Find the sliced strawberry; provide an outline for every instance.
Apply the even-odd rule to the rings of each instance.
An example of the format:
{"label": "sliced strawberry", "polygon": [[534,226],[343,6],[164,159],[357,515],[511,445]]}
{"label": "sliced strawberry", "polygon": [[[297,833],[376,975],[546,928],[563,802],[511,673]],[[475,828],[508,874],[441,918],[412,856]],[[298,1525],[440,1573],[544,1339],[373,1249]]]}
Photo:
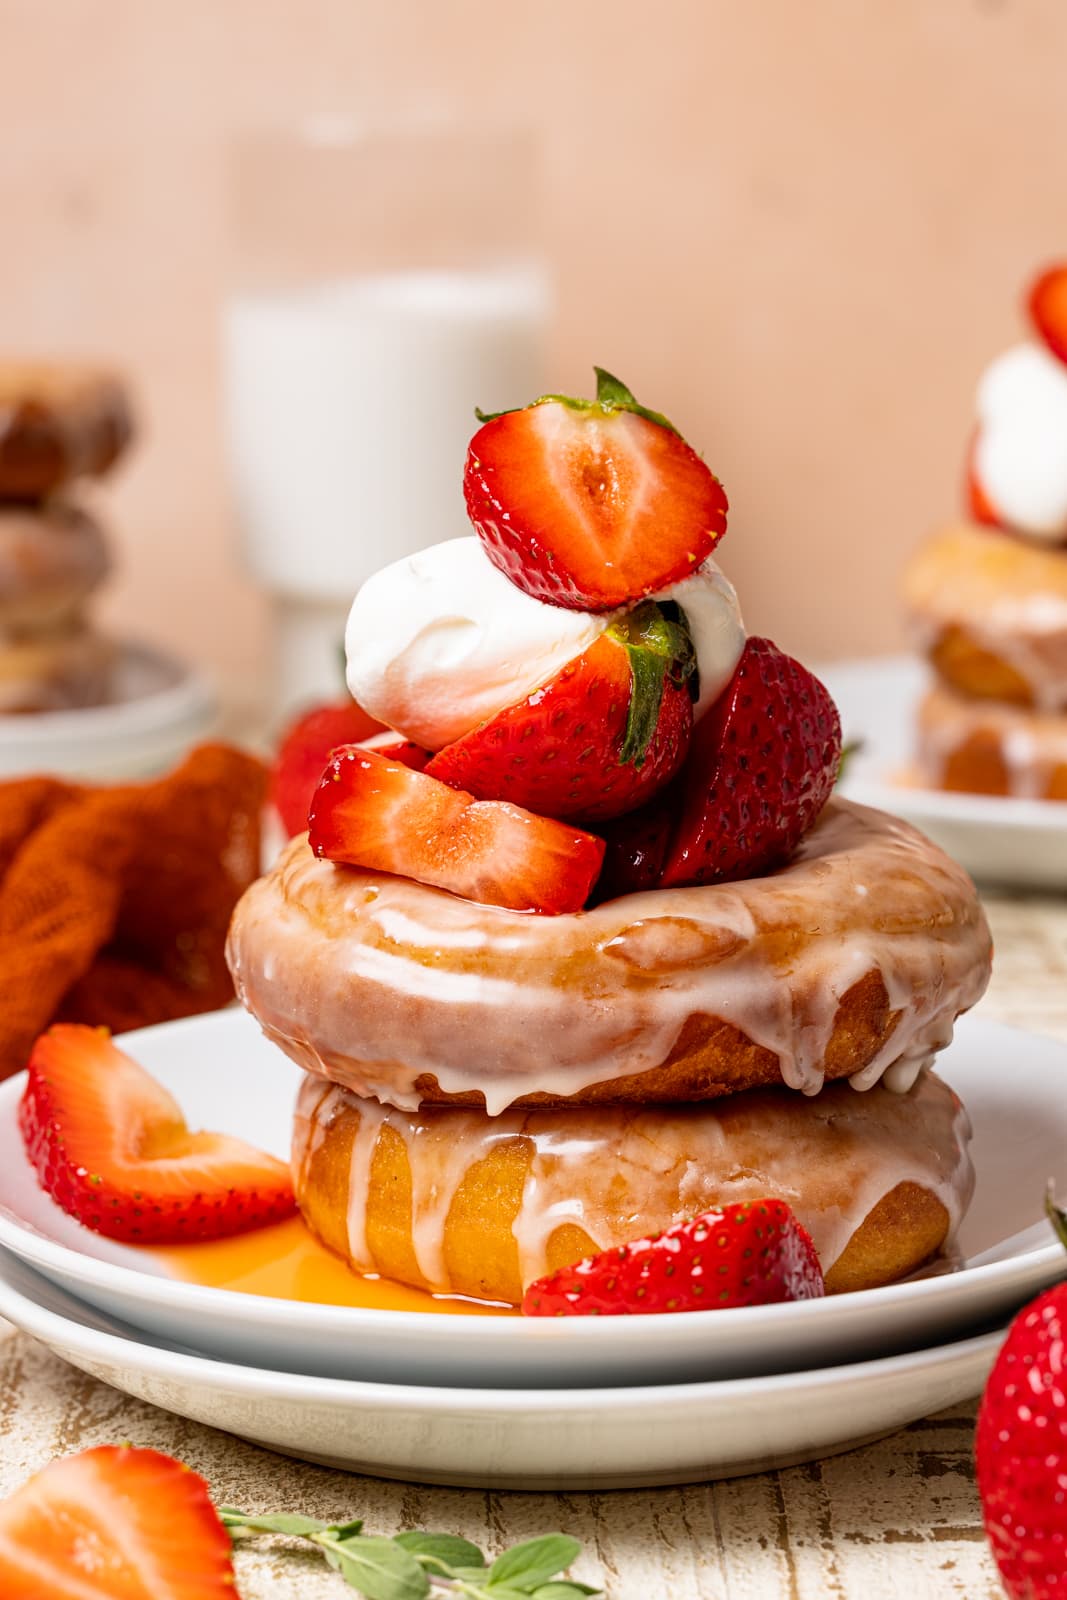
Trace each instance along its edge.
{"label": "sliced strawberry", "polygon": [[183,1464],[151,1449],[106,1445],[51,1462],[0,1505],[0,1592],[6,1600],[197,1600],[236,1600],[231,1540],[212,1506],[205,1481]]}
{"label": "sliced strawberry", "polygon": [[687,628],[649,601],[624,617],[524,701],[506,709],[434,756],[426,770],[432,775],[481,799],[506,799],[544,816],[596,821],[621,815],[641,804],[672,778],[684,759],[692,727],[691,681],[695,660]]}
{"label": "sliced strawberry", "polygon": [[448,890],[474,902],[552,914],[578,911],[583,906],[600,869],[604,848],[602,840],[573,826],[541,817],[507,802],[483,802],[432,777],[353,745],[335,752],[313,799],[309,820],[310,845],[318,857],[410,878]]}
{"label": "sliced strawberry", "polygon": [[658,887],[673,825],[675,786],[639,809],[605,824],[601,830],[606,846],[603,865],[593,893],[597,903],[631,893],[643,892]]}
{"label": "sliced strawberry", "polygon": [[677,1312],[756,1305],[820,1297],[825,1293],[822,1271],[811,1239],[786,1203],[776,1198],[730,1204],[675,1225],[660,1233],[605,1251],[531,1283],[523,1297],[522,1312],[529,1316],[600,1315]]}
{"label": "sliced strawberry", "polygon": [[433,754],[388,728],[384,732],[356,741],[362,749],[370,750],[389,760],[397,762],[416,771],[423,771]]}
{"label": "sliced strawberry", "polygon": [[836,781],[841,751],[840,721],[833,701],[821,681],[767,639],[750,637],[728,688],[695,728],[687,760],[680,776],[680,811],[661,877],[662,887],[709,883],[756,875],[786,861],[823,808]]}
{"label": "sliced strawberry", "polygon": [[333,750],[339,746],[357,742],[382,731],[384,725],[370,717],[354,700],[313,707],[303,713],[285,731],[279,746],[272,775],[271,798],[285,828],[290,836],[306,831],[310,799]]}
{"label": "sliced strawberry", "polygon": [[1040,275],[1031,287],[1028,298],[1028,310],[1035,327],[1051,353],[1067,364],[1067,261],[1055,264]]}
{"label": "sliced strawberry", "polygon": [[179,1107],[165,1088],[115,1045],[107,1031],[76,1024],[56,1024],[38,1039],[31,1054],[26,1087],[19,1108],[19,1122],[26,1152],[41,1185],[58,1205],[91,1230],[130,1243],[168,1243],[232,1235],[281,1219],[296,1209],[288,1169],[282,1162],[229,1135],[189,1131]]}
{"label": "sliced strawberry", "polygon": [[470,443],[463,484],[469,516],[492,561],[522,590],[542,601],[575,610],[602,611],[635,602],[689,576],[706,558],[726,530],[727,499],[719,481],[665,418],[640,406],[625,386],[598,368],[597,401],[547,395],[526,408],[489,417]]}
{"label": "sliced strawberry", "polygon": [[972,438],[967,456],[965,472],[965,493],[967,508],[974,520],[982,524],[996,527],[1001,526],[1002,520],[986,492],[978,476],[976,465],[978,435],[977,430]]}

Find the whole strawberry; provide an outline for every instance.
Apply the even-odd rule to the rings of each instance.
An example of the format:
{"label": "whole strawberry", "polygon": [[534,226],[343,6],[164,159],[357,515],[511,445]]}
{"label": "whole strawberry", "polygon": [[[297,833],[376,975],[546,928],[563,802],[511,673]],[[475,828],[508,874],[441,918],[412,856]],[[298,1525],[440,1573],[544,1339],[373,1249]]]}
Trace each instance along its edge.
{"label": "whole strawberry", "polygon": [[534,1316],[593,1315],[678,1312],[764,1304],[819,1297],[825,1293],[823,1274],[811,1239],[786,1203],[775,1198],[730,1204],[682,1222],[662,1232],[603,1252],[531,1283],[523,1298],[522,1313]]}
{"label": "whole strawberry", "polygon": [[[989,1378],[979,1412],[976,1439],[977,1482],[992,1551],[1010,1600],[1061,1600],[1067,1593],[1067,1284],[1061,1284],[1043,1294],[1015,1318]],[[1067,1218],[1049,1199],[1048,1210],[1061,1241],[1067,1246]]]}
{"label": "whole strawberry", "polygon": [[833,790],[841,757],[841,727],[835,704],[821,681],[767,638],[749,638],[734,675],[717,702],[695,727],[680,780],[680,812],[659,881],[663,887],[720,882],[753,876],[784,863],[813,824]]}

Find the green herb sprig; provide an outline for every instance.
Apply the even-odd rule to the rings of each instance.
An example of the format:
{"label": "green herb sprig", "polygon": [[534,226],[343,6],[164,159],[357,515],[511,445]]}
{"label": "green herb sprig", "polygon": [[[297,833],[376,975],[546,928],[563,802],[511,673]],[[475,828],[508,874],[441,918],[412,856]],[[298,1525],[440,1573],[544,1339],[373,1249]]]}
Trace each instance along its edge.
{"label": "green herb sprig", "polygon": [[416,1531],[402,1532],[391,1538],[365,1534],[360,1519],[332,1524],[296,1514],[249,1515],[224,1506],[218,1515],[235,1540],[259,1533],[276,1534],[309,1541],[320,1549],[329,1565],[356,1591],[368,1600],[443,1600],[449,1595],[469,1600],[576,1600],[603,1592],[563,1575],[581,1550],[578,1540],[557,1532],[517,1544],[489,1563],[481,1550],[471,1542],[454,1535]]}

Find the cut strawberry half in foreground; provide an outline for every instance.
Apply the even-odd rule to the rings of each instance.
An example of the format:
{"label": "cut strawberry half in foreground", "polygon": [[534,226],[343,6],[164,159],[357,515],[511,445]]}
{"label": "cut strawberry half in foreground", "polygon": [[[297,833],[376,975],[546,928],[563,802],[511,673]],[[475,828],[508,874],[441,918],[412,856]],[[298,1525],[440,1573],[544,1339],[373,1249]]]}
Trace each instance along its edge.
{"label": "cut strawberry half in foreground", "polygon": [[786,1203],[776,1198],[730,1204],[672,1226],[664,1232],[610,1249],[531,1283],[523,1298],[522,1312],[531,1316],[600,1315],[677,1312],[755,1305],[819,1297],[825,1293],[823,1275],[811,1238]]}
{"label": "cut strawberry half in foreground", "polygon": [[686,763],[679,777],[680,811],[661,875],[661,887],[712,883],[757,875],[785,862],[817,818],[832,791],[841,761],[841,728],[836,706],[822,682],[767,638],[749,638],[733,678],[718,701],[695,727]]}
{"label": "cut strawberry half in foreground", "polygon": [[58,1205],[91,1230],[133,1244],[160,1244],[222,1237],[271,1223],[291,1214],[296,1207],[287,1165],[234,1137],[189,1130],[179,1107],[168,1091],[115,1045],[107,1031],[76,1024],[56,1024],[38,1039],[31,1054],[27,1083],[19,1108],[19,1123],[26,1152],[41,1185]]}
{"label": "cut strawberry half in foreground", "polygon": [[644,408],[619,381],[599,369],[596,401],[547,395],[526,408],[489,417],[470,443],[463,483],[469,516],[491,560],[523,591],[547,603],[578,610],[603,611],[637,601],[687,577],[705,560],[726,530],[727,498],[717,478],[665,418]]}
{"label": "cut strawberry half in foreground", "polygon": [[1060,361],[1067,363],[1067,261],[1053,265],[1038,277],[1031,288],[1028,298],[1028,309],[1034,325],[1048,348]]}
{"label": "cut strawberry half in foreground", "polygon": [[599,871],[605,847],[600,839],[576,827],[534,814],[508,802],[475,800],[470,794],[355,745],[335,752],[313,799],[309,821],[310,846],[320,858],[411,878],[452,892],[472,901],[519,910],[558,914],[581,910]]}
{"label": "cut strawberry half in foreground", "polygon": [[0,1594],[7,1600],[236,1600],[231,1540],[213,1507],[204,1480],[177,1460],[150,1449],[105,1445],[51,1462],[0,1505]]}

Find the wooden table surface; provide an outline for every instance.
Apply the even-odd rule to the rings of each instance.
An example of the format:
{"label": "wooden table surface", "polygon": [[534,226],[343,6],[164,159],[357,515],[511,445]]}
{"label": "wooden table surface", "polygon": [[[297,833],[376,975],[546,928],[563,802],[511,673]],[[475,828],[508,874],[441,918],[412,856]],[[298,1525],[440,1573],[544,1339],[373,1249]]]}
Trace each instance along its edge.
{"label": "wooden table surface", "polygon": [[[974,1405],[965,1404],[861,1450],[793,1469],[691,1488],[603,1494],[513,1494],[427,1488],[382,1482],[292,1462],[128,1398],[63,1364],[30,1340],[7,1329],[0,1337],[0,1494],[55,1456],[101,1442],[129,1441],[169,1451],[207,1476],[219,1501],[251,1510],[297,1509],[328,1519],[361,1515],[369,1531],[392,1532],[408,1525],[466,1533],[489,1550],[555,1528],[574,1533],[587,1546],[575,1575],[604,1585],[611,1600],[893,1600],[904,1593],[912,1600],[992,1600],[1001,1593],[983,1538],[971,1462]],[[986,900],[997,943],[997,969],[984,1014],[1067,1039],[1067,903],[997,896]],[[263,1543],[238,1555],[238,1584],[243,1600],[334,1600],[353,1592],[318,1562]]]}

